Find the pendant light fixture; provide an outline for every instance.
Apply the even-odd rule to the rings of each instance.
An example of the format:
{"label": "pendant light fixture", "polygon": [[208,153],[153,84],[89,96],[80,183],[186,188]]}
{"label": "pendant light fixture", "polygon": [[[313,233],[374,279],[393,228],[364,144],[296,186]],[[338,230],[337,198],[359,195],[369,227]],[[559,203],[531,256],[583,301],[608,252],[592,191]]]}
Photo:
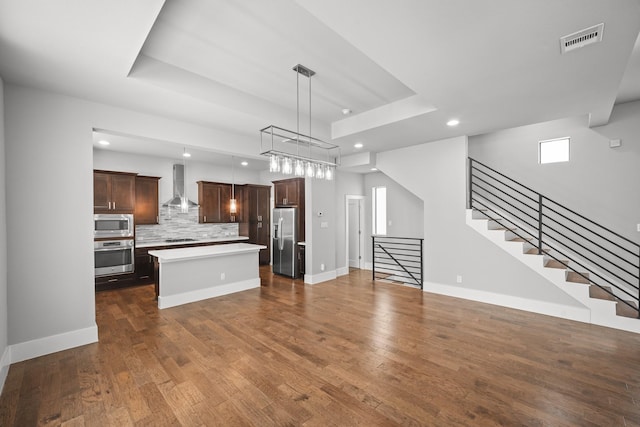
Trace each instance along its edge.
{"label": "pendant light fixture", "polygon": [[[297,117],[297,127],[296,132],[272,125],[260,130],[261,138],[261,154],[270,157],[270,172],[311,178],[331,180],[334,176],[336,167],[339,163],[340,157],[340,147],[311,136],[311,77],[316,73],[303,65],[299,64],[292,68],[296,73]],[[309,135],[300,134],[300,92],[299,83],[300,75],[309,79]]]}
{"label": "pendant light fixture", "polygon": [[235,196],[235,161],[233,155],[232,157],[232,193],[230,201],[230,214],[235,215],[237,211],[237,204]]}

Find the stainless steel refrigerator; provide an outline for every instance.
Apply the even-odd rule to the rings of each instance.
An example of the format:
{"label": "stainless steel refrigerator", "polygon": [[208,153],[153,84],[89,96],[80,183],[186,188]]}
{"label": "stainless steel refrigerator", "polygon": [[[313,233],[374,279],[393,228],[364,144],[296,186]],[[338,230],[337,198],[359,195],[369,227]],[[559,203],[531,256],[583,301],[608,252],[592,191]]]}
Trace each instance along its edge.
{"label": "stainless steel refrigerator", "polygon": [[298,274],[298,265],[296,257],[297,253],[296,247],[297,241],[297,229],[298,211],[296,207],[276,207],[273,211],[273,231],[272,235],[273,245],[273,272],[285,276],[296,278]]}

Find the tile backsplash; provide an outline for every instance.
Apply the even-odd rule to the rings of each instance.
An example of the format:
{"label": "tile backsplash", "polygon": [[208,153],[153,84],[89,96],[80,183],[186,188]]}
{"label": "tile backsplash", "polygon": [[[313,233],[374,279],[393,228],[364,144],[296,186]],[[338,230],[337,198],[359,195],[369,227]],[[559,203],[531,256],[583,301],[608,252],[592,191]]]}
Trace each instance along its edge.
{"label": "tile backsplash", "polygon": [[198,224],[198,217],[199,207],[190,208],[187,213],[182,213],[179,207],[165,207],[161,206],[159,212],[159,224],[155,225],[140,225],[136,226],[136,241],[143,242],[147,242],[162,241],[166,239],[183,238],[188,238],[201,239],[234,236],[239,236],[238,223]]}

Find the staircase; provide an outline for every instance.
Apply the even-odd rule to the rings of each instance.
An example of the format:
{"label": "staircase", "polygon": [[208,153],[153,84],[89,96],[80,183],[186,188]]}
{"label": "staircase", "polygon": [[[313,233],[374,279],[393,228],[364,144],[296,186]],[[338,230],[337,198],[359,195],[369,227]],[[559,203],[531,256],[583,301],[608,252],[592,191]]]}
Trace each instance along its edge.
{"label": "staircase", "polygon": [[534,191],[510,178],[475,160],[469,158],[469,193],[467,215],[467,225],[574,298],[590,311],[589,323],[640,333],[640,312],[638,308],[640,297],[640,245],[635,243]]}

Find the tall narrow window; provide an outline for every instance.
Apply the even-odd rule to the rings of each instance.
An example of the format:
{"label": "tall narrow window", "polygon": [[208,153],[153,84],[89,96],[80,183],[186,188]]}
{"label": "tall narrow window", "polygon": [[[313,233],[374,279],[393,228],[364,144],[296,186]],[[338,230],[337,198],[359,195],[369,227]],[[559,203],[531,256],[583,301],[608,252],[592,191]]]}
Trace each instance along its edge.
{"label": "tall narrow window", "polygon": [[386,235],[387,232],[386,227],[386,187],[372,187],[372,235]]}
{"label": "tall narrow window", "polygon": [[555,139],[542,141],[539,142],[539,163],[543,164],[569,161],[570,145],[570,138],[568,137]]}

